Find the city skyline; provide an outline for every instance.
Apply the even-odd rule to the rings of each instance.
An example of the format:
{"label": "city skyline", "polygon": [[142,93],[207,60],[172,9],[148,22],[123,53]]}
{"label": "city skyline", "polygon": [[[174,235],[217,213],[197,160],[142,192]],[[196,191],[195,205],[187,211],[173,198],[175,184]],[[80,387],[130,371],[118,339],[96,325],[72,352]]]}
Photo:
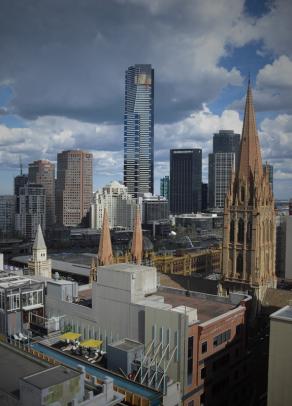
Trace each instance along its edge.
{"label": "city skyline", "polygon": [[[292,128],[291,102],[292,54],[289,31],[292,8],[288,1],[278,0],[273,2],[229,1],[194,3],[186,0],[185,7],[178,9],[180,3],[172,0],[166,7],[163,1],[149,2],[124,1],[88,2],[86,8],[79,0],[69,5],[65,0],[57,11],[57,2],[42,2],[33,14],[30,7],[12,7],[13,1],[4,1],[0,27],[0,50],[4,62],[0,70],[0,131],[1,151],[0,158],[1,194],[12,193],[13,177],[19,172],[18,158],[21,153],[25,165],[38,159],[48,159],[56,163],[57,151],[80,148],[94,153],[94,190],[113,179],[121,180],[123,163],[123,101],[124,71],[128,66],[139,63],[151,63],[156,73],[155,115],[155,192],[159,192],[159,178],[169,173],[169,148],[203,148],[203,181],[207,180],[207,157],[211,149],[212,135],[220,130],[232,130],[241,133],[242,127],[243,101],[248,71],[253,85],[258,128],[264,160],[268,160],[274,167],[274,189],[276,198],[289,198],[292,194],[291,136]],[[60,10],[63,21],[56,17]]]}

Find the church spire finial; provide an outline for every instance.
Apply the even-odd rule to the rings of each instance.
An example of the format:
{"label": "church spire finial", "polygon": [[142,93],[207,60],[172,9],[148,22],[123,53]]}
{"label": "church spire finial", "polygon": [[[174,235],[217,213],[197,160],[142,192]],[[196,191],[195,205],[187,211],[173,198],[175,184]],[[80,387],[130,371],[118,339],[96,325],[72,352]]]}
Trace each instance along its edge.
{"label": "church spire finial", "polygon": [[108,210],[104,209],[103,223],[102,228],[99,245],[98,256],[99,264],[102,265],[108,265],[113,263],[113,257],[111,241],[110,233],[108,216],[107,211]]}
{"label": "church spire finial", "polygon": [[251,172],[253,174],[256,172],[261,175],[263,172],[261,155],[258,136],[257,134],[255,113],[254,108],[253,102],[252,91],[250,83],[250,74],[249,76],[247,92],[245,108],[241,141],[240,147],[239,168],[238,173],[239,177],[244,177],[248,178]]}
{"label": "church spire finial", "polygon": [[135,223],[134,227],[132,244],[131,251],[132,256],[134,261],[139,265],[140,265],[142,261],[143,249],[143,237],[141,223],[140,209],[138,207],[136,211]]}

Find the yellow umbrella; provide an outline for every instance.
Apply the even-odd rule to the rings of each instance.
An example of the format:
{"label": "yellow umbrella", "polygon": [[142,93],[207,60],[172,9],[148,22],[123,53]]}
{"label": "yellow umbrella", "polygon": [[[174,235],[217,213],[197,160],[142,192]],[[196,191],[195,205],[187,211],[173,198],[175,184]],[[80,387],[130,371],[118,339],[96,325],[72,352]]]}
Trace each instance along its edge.
{"label": "yellow umbrella", "polygon": [[80,344],[80,346],[81,346],[89,348],[100,348],[100,347],[102,343],[102,341],[100,340],[89,339],[84,341],[83,340]]}
{"label": "yellow umbrella", "polygon": [[82,334],[72,332],[68,332],[66,333],[65,333],[59,337],[62,340],[74,340],[78,339],[81,335]]}

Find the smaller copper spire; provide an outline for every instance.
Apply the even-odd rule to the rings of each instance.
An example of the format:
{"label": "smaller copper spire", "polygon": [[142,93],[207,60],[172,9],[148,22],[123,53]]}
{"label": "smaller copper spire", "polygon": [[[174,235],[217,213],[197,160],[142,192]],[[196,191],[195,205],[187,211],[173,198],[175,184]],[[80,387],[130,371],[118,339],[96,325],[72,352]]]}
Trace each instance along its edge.
{"label": "smaller copper spire", "polygon": [[107,210],[105,209],[104,208],[104,212],[102,229],[99,246],[98,255],[99,265],[108,265],[113,263],[113,256],[112,249],[111,240]]}
{"label": "smaller copper spire", "polygon": [[139,265],[140,265],[142,261],[143,251],[143,237],[141,223],[140,209],[137,207],[135,220],[133,236],[131,251],[132,257],[135,262]]}

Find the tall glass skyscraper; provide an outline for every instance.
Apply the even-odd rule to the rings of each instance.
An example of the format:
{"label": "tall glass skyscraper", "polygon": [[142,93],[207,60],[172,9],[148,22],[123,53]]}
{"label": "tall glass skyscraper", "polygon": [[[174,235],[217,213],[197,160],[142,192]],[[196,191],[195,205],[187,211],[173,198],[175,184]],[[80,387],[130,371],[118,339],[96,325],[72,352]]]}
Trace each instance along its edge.
{"label": "tall glass skyscraper", "polygon": [[238,161],[240,141],[240,134],[236,134],[233,130],[220,130],[219,133],[214,134],[213,139],[213,153],[209,155],[209,183],[208,187],[209,193],[209,208],[223,208],[224,206],[225,199],[230,183],[232,172],[236,170]]}
{"label": "tall glass skyscraper", "polygon": [[124,183],[127,187],[129,192],[133,197],[137,197],[139,193],[153,193],[153,176],[154,158],[153,154],[154,146],[154,71],[150,64],[137,64],[128,68],[125,77],[125,103],[124,126]]}

